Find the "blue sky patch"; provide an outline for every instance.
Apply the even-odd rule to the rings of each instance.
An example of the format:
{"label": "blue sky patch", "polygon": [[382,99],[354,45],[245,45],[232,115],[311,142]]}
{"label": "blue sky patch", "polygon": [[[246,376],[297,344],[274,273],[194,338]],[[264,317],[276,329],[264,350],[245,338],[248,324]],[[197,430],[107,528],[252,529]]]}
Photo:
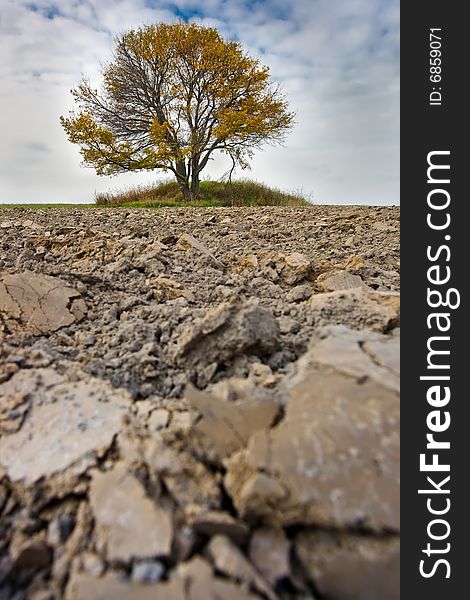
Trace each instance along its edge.
{"label": "blue sky patch", "polygon": [[48,19],[52,20],[56,17],[60,15],[60,9],[56,6],[52,4],[48,6],[42,7],[34,3],[30,3],[25,5],[29,11],[41,14],[43,16]]}

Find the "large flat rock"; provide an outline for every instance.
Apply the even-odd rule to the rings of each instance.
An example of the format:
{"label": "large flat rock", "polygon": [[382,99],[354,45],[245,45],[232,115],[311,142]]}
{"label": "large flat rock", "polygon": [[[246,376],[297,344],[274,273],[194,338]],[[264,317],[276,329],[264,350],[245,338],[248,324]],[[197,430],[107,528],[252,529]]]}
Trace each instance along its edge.
{"label": "large flat rock", "polygon": [[397,394],[373,382],[358,383],[344,376],[311,370],[291,389],[284,419],[273,429],[256,433],[251,437],[246,449],[229,459],[225,484],[239,512],[248,518],[269,517],[285,525],[303,522],[330,527],[366,527],[376,530],[397,530],[399,525],[399,402]]}
{"label": "large flat rock", "polygon": [[36,335],[52,332],[80,320],[86,314],[86,306],[78,291],[61,279],[28,271],[6,275],[0,280],[0,311],[8,321],[21,325],[23,331]]}
{"label": "large flat rock", "polygon": [[[27,372],[30,386],[27,395],[29,411],[20,429],[9,435],[4,435],[0,440],[0,463],[9,477],[30,500],[41,493],[43,501],[51,494],[61,496],[71,491],[78,476],[95,463],[96,459],[106,451],[121,428],[121,419],[129,406],[130,398],[126,392],[114,390],[110,385],[102,381],[84,376],[83,380],[71,381],[59,376],[53,369],[31,370]],[[10,381],[3,385],[6,392],[5,401],[13,394],[21,393],[27,383],[24,372],[19,371]]]}

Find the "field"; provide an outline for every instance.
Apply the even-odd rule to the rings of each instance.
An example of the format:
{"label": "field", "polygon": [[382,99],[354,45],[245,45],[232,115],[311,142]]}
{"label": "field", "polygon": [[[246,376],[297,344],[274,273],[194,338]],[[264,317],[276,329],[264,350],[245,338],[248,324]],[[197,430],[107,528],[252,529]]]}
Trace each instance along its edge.
{"label": "field", "polygon": [[130,206],[4,208],[0,209],[0,460],[0,585],[7,598],[219,598],[248,599],[395,598],[399,553],[399,208],[320,205],[260,206],[164,207],[156,197],[126,199]]}

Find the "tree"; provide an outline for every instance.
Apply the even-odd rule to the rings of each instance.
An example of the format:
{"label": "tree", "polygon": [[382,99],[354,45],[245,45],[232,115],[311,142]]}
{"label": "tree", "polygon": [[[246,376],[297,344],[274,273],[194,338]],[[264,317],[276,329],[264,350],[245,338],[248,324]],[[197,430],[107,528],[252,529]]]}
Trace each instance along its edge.
{"label": "tree", "polygon": [[201,172],[215,151],[220,151],[230,156],[234,165],[246,168],[254,150],[266,142],[281,142],[293,123],[294,115],[290,112],[279,88],[270,82],[269,69],[247,55],[239,42],[224,40],[216,29],[181,23],[148,25],[116,37],[113,58],[102,70],[102,90],[94,89],[85,77],[72,92],[78,111],[60,119],[70,141],[79,145],[85,167],[93,167],[100,176],[130,171],[162,169],[173,172],[186,201],[197,197]]}

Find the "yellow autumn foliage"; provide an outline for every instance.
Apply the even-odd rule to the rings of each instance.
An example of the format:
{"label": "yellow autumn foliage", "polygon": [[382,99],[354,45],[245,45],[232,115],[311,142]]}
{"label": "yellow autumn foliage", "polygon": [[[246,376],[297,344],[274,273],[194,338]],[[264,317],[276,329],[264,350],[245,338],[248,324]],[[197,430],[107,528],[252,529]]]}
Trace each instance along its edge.
{"label": "yellow autumn foliage", "polygon": [[216,29],[181,22],[173,24],[154,24],[131,30],[116,38],[113,60],[103,69],[101,90],[93,89],[87,80],[83,80],[71,91],[78,110],[60,119],[71,143],[79,144],[84,165],[95,168],[98,174],[110,174],[132,170],[146,170],[161,169],[173,172],[186,198],[197,195],[200,174],[214,152],[221,151],[229,155],[234,163],[246,167],[254,149],[267,142],[279,142],[292,125],[294,118],[278,88],[270,82],[269,70],[256,59],[248,56],[239,42],[224,40]]}

